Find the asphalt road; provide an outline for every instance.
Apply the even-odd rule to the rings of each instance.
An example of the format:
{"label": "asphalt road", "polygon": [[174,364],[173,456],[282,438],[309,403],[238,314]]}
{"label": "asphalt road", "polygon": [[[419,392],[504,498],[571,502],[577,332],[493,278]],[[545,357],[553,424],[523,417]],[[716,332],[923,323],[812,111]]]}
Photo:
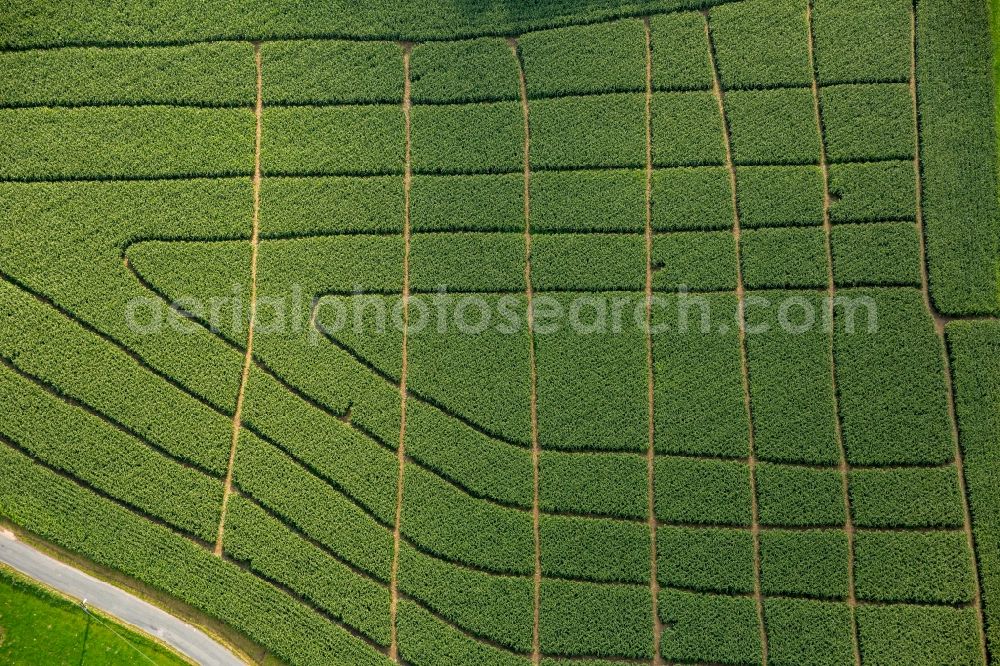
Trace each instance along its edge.
{"label": "asphalt road", "polygon": [[55,559],[20,541],[11,533],[0,529],[0,561],[27,576],[76,599],[86,599],[88,607],[95,608],[151,635],[198,663],[207,666],[246,666],[244,662],[200,630],[119,588],[94,578]]}

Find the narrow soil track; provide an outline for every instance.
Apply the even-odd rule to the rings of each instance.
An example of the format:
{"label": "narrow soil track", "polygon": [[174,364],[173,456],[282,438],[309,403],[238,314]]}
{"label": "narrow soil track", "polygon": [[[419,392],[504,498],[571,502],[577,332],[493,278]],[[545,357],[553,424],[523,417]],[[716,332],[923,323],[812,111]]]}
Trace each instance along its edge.
{"label": "narrow soil track", "polygon": [[657,549],[657,518],[655,510],[655,467],[654,370],[652,328],[653,272],[652,193],[653,164],[652,151],[652,49],[650,19],[643,19],[645,44],[645,157],[646,161],[645,176],[645,328],[647,376],[648,428],[647,469],[647,506],[650,535],[650,586],[653,627],[653,665],[661,664],[660,647],[663,625],[659,613],[659,595]]}
{"label": "narrow soil track", "polygon": [[249,311],[247,341],[238,393],[233,418],[231,446],[224,486],[218,533],[214,551],[215,555],[221,557],[223,552],[224,531],[229,498],[232,491],[232,480],[240,433],[242,426],[242,411],[253,358],[253,346],[257,304],[257,270],[260,230],[261,150],[262,126],[262,68],[261,45],[258,41],[254,45],[254,52],[256,75],[255,130],[253,190],[253,205],[250,270]]}
{"label": "narrow soil track", "polygon": [[761,580],[760,531],[756,468],[757,462],[752,408],[750,394],[748,360],[746,340],[745,299],[741,250],[741,228],[737,192],[737,179],[731,144],[730,130],[708,10],[703,12],[709,59],[713,78],[713,89],[721,119],[726,166],[728,172],[733,212],[732,236],[734,241],[737,280],[736,293],[738,304],[738,326],[743,397],[748,427],[748,455],[747,459],[750,488],[751,510],[751,529],[754,565],[754,597],[758,621],[761,646],[762,666],[768,666],[768,645]]}
{"label": "narrow soil track", "polygon": [[844,529],[847,540],[847,565],[848,591],[847,602],[850,612],[853,658],[856,666],[861,666],[860,643],[857,620],[857,605],[855,575],[855,533],[850,496],[850,473],[844,441],[840,414],[837,369],[835,357],[835,337],[836,333],[834,300],[836,293],[833,265],[830,180],[827,158],[821,100],[819,95],[818,70],[815,53],[815,36],[813,22],[813,1],[808,0],[806,10],[806,16],[808,32],[808,56],[812,78],[811,86],[813,106],[819,141],[819,162],[823,183],[823,226],[827,276],[827,313],[829,324],[829,367],[832,386],[832,398],[835,438],[838,446],[839,468],[842,487],[845,520]]}
{"label": "narrow soil track", "polygon": [[407,397],[408,335],[410,286],[409,261],[410,255],[410,197],[412,178],[411,143],[411,99],[410,58],[413,44],[403,42],[403,50],[404,94],[402,104],[405,125],[404,190],[403,236],[404,244],[402,298],[402,345],[400,379],[400,432],[397,450],[398,474],[393,539],[393,554],[390,579],[390,645],[388,655],[391,660],[398,662],[398,634],[397,621],[399,596],[398,581],[406,457],[405,449],[406,433]]}
{"label": "narrow soil track", "polygon": [[977,615],[978,634],[982,663],[990,664],[985,618],[982,601],[982,582],[980,575],[977,549],[969,500],[964,462],[955,404],[955,398],[950,359],[945,332],[945,327],[949,320],[936,311],[930,294],[926,237],[922,205],[923,187],[921,157],[921,143],[918,89],[917,82],[917,24],[916,1],[910,6],[910,77],[909,84],[914,124],[914,154],[913,163],[915,179],[915,216],[921,260],[920,264],[921,288],[925,307],[932,319],[940,345],[948,414],[955,453],[954,459],[962,504],[964,529],[971,561],[971,570],[975,582],[972,605]]}
{"label": "narrow soil track", "polygon": [[525,260],[524,274],[525,278],[526,315],[529,351],[530,389],[531,452],[533,475],[532,521],[534,545],[533,606],[532,663],[537,666],[541,660],[540,633],[540,607],[542,574],[541,565],[540,504],[540,448],[537,399],[537,370],[534,337],[533,289],[532,283],[531,258],[532,247],[531,214],[530,118],[525,71],[517,40],[511,37],[508,42],[518,68],[520,105],[522,110],[524,131],[523,162],[524,230]]}

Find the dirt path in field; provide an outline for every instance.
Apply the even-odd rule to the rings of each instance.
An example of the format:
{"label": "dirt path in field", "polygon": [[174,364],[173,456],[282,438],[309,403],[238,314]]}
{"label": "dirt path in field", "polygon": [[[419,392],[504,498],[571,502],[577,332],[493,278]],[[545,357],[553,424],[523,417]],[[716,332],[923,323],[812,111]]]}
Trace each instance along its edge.
{"label": "dirt path in field", "polygon": [[403,239],[404,243],[402,299],[402,354],[400,374],[400,431],[397,453],[398,466],[396,503],[393,534],[393,555],[390,577],[390,637],[389,658],[399,664],[397,619],[399,598],[398,581],[406,456],[405,450],[407,405],[408,340],[410,285],[409,261],[410,257],[410,198],[412,179],[411,140],[411,94],[410,61],[413,44],[405,42],[401,44],[403,51],[404,88],[402,107],[405,128],[404,187]]}
{"label": "dirt path in field", "polygon": [[652,662],[655,666],[661,663],[660,647],[663,625],[659,613],[659,596],[657,546],[657,517],[655,511],[655,470],[654,369],[652,332],[653,265],[652,254],[653,244],[652,221],[652,185],[653,169],[652,146],[652,53],[650,19],[643,19],[645,44],[645,231],[645,306],[648,420],[647,473],[647,506],[650,535],[650,590],[652,602],[654,653]]}
{"label": "dirt path in field", "polygon": [[954,458],[963,511],[963,526],[971,559],[971,568],[975,582],[972,605],[976,610],[981,658],[984,664],[989,663],[989,655],[986,631],[986,624],[982,601],[982,589],[976,543],[968,494],[965,468],[955,405],[955,394],[944,326],[951,320],[941,315],[935,308],[930,295],[928,265],[922,201],[922,191],[921,148],[917,78],[917,25],[916,0],[910,7],[910,72],[909,85],[914,123],[914,157],[913,161],[915,180],[915,217],[921,260],[920,265],[921,287],[925,308],[932,318],[941,350],[949,422],[955,453]]}
{"label": "dirt path in field", "polygon": [[262,103],[262,63],[260,42],[254,44],[254,53],[256,73],[255,133],[253,189],[253,204],[250,271],[249,310],[247,342],[233,419],[231,445],[224,485],[217,540],[214,549],[214,554],[220,558],[223,553],[224,533],[228,504],[232,489],[232,479],[242,421],[241,417],[253,356],[254,331],[257,305],[257,268],[259,249],[260,223],[259,217],[260,205],[261,171]]}
{"label": "dirt path in field", "polygon": [[533,473],[533,489],[532,518],[534,549],[533,602],[532,663],[537,666],[541,660],[540,635],[541,561],[540,511],[540,448],[537,400],[537,368],[533,329],[534,323],[531,259],[532,250],[531,217],[530,119],[525,72],[517,40],[509,37],[508,43],[518,68],[519,94],[524,126],[523,173],[525,266],[524,271],[529,354],[530,385],[531,454]]}
{"label": "dirt path in field", "polygon": [[808,30],[808,57],[812,77],[811,90],[815,121],[819,139],[819,164],[823,181],[823,226],[827,276],[828,317],[830,322],[829,345],[829,368],[832,386],[832,397],[835,437],[837,443],[839,460],[838,469],[840,474],[845,515],[844,529],[848,545],[847,562],[848,593],[847,602],[850,612],[853,658],[856,666],[861,666],[861,657],[857,618],[857,605],[855,575],[855,530],[853,522],[849,485],[850,472],[841,424],[835,351],[834,299],[836,290],[833,267],[832,242],[832,228],[830,210],[832,202],[829,185],[830,181],[818,80],[818,66],[816,62],[812,0],[808,0],[806,10],[806,18]]}
{"label": "dirt path in field", "polygon": [[735,245],[737,281],[736,290],[738,305],[741,375],[744,403],[748,424],[748,438],[749,450],[747,460],[750,484],[751,504],[751,529],[754,565],[754,598],[758,620],[763,666],[768,665],[768,640],[765,621],[761,577],[760,532],[756,469],[757,462],[752,408],[750,396],[748,358],[746,341],[745,298],[741,253],[741,228],[737,192],[737,178],[732,152],[730,130],[710,23],[709,11],[703,11],[710,64],[713,78],[712,88],[721,118],[725,157],[732,197],[733,217],[732,233]]}

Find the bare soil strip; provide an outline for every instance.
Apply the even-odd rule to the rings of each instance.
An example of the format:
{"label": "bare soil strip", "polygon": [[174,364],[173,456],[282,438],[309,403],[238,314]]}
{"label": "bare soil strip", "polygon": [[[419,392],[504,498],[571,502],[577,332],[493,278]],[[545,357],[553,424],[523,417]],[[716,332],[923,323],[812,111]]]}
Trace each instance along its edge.
{"label": "bare soil strip", "polygon": [[533,473],[533,493],[532,516],[534,547],[534,571],[532,661],[536,666],[541,662],[540,635],[541,559],[539,472],[540,449],[537,400],[537,373],[534,334],[533,292],[531,266],[531,206],[530,189],[531,179],[530,156],[530,134],[529,111],[525,72],[516,38],[508,38],[508,43],[518,67],[520,101],[524,126],[523,171],[525,267],[524,272],[525,277],[526,315],[528,332],[530,379],[531,452]]}
{"label": "bare soil strip", "polygon": [[255,129],[254,172],[252,181],[253,200],[248,326],[247,341],[238,393],[233,417],[231,445],[223,492],[222,504],[217,539],[213,552],[217,557],[222,557],[225,524],[229,498],[232,491],[232,479],[242,421],[241,417],[253,356],[254,331],[257,305],[257,270],[260,230],[261,148],[262,126],[262,63],[260,43],[254,42],[254,52],[256,76]]}
{"label": "bare soil strip", "polygon": [[857,605],[855,577],[855,533],[849,487],[850,469],[843,437],[839,405],[837,374],[834,349],[836,333],[834,299],[836,291],[833,269],[830,208],[832,201],[829,186],[829,172],[827,160],[818,79],[818,68],[815,57],[815,38],[813,24],[813,4],[811,0],[807,3],[808,55],[812,78],[811,88],[815,119],[819,140],[819,164],[823,180],[823,225],[827,272],[827,286],[829,327],[829,363],[832,385],[832,399],[835,433],[838,448],[839,462],[838,466],[841,478],[845,518],[844,529],[847,539],[848,553],[847,558],[848,593],[847,602],[850,611],[853,657],[856,666],[862,665],[857,620]]}
{"label": "bare soil strip", "polygon": [[652,181],[653,171],[652,148],[652,53],[650,19],[644,18],[645,51],[645,132],[646,138],[645,153],[646,164],[645,173],[645,307],[648,408],[647,489],[648,521],[650,532],[650,588],[652,603],[654,654],[652,664],[661,664],[660,647],[663,625],[659,614],[659,595],[657,549],[657,517],[655,511],[655,449],[654,386],[652,326],[653,269],[652,256],[653,237],[652,228]]}
{"label": "bare soil strip", "polygon": [[949,422],[955,450],[955,463],[962,504],[964,529],[970,556],[974,585],[972,605],[976,612],[981,658],[984,664],[990,663],[982,599],[982,588],[976,544],[969,501],[964,463],[956,412],[950,360],[944,328],[950,319],[941,315],[935,308],[930,295],[927,252],[922,203],[922,178],[920,125],[917,80],[917,27],[916,0],[910,6],[910,73],[909,86],[912,103],[914,126],[915,219],[918,235],[921,258],[920,268],[921,278],[921,289],[925,306],[932,319],[940,344]]}
{"label": "bare soil strip", "polygon": [[713,93],[716,99],[722,123],[722,132],[734,214],[732,233],[735,245],[739,331],[741,372],[744,403],[748,424],[748,465],[751,500],[751,530],[754,558],[754,597],[758,619],[761,647],[762,666],[768,666],[768,641],[764,613],[763,597],[761,582],[760,531],[756,470],[755,436],[750,395],[745,313],[745,293],[743,277],[741,251],[741,228],[737,192],[737,176],[732,154],[730,130],[710,23],[708,10],[703,12],[710,63],[713,77]]}
{"label": "bare soil strip", "polygon": [[401,540],[401,528],[406,457],[405,448],[407,403],[407,366],[410,283],[409,268],[410,246],[410,196],[412,177],[411,142],[411,98],[410,59],[412,44],[404,41],[403,46],[404,93],[402,107],[405,125],[404,208],[403,238],[404,242],[402,297],[402,357],[400,375],[400,433],[397,451],[398,468],[396,505],[393,534],[393,555],[390,578],[390,644],[388,657],[399,664],[397,618],[399,596],[398,585],[398,575]]}

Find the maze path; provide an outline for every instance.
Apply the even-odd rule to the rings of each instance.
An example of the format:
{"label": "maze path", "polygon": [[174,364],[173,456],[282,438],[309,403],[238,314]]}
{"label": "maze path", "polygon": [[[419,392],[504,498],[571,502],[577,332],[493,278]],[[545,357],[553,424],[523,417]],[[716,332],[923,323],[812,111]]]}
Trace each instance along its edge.
{"label": "maze path", "polygon": [[[647,185],[646,196],[646,201],[647,213],[645,234],[646,254],[646,283],[645,285],[647,300],[652,292],[651,272],[652,274],[651,247],[651,227],[649,213],[651,202],[649,186],[651,175],[654,169],[664,168],[659,165],[654,165],[651,155],[650,142],[650,115],[648,110],[652,93],[652,88],[650,82],[650,72],[651,66],[647,57],[647,68],[646,66],[647,81],[647,86],[645,91],[647,108],[646,121],[646,153],[647,153],[645,165],[637,165],[646,169],[646,181]],[[533,520],[535,527],[536,575],[535,580],[535,588],[537,591],[540,587],[539,573],[541,565],[538,559],[540,550],[537,526],[539,518],[538,506],[539,502],[538,495],[538,459],[537,454],[539,448],[537,444],[537,434],[534,439],[533,446],[536,454],[534,458],[534,484],[534,498],[532,504],[533,513],[534,515]],[[404,467],[404,459],[405,455],[403,448],[405,441],[403,434],[403,429],[401,426],[400,431],[400,444],[395,450],[399,458],[400,481],[397,487],[397,516],[395,521],[397,534],[399,532],[400,514],[402,507],[402,501],[401,501],[403,489],[402,479],[405,478],[403,473]],[[528,198],[530,190],[529,181],[531,173],[536,170],[531,168],[527,147],[525,153],[525,167],[524,171],[525,181],[525,204],[526,240],[530,243],[531,238],[530,215],[530,206],[528,202]],[[650,531],[654,531],[656,526],[661,524],[668,525],[672,524],[657,521],[653,518],[652,495],[652,487],[653,483],[652,474],[652,463],[654,459],[652,451],[652,442],[650,442],[650,450],[648,458],[650,462],[649,470],[650,474],[648,481],[648,485],[650,489],[650,517],[649,521]],[[247,348],[244,352],[244,369],[240,393],[242,395],[242,389],[246,384],[250,366],[256,361],[253,353],[252,346],[248,344]],[[824,208],[824,225],[826,234],[827,252],[827,258],[828,264],[832,264],[832,257],[830,249],[830,238],[829,201]],[[538,644],[538,635],[537,620],[539,613],[538,593],[536,592],[535,610],[536,624],[534,645],[532,651],[532,657],[537,662],[541,657],[541,650]],[[847,520],[850,520],[850,502],[849,498],[846,494],[847,489],[846,482],[846,456],[843,451],[842,442],[841,443],[841,457],[842,463],[836,467],[842,472],[845,481],[845,502],[847,502]],[[930,309],[930,303],[928,293],[928,287],[926,275],[926,262],[922,262],[922,267],[924,270],[922,287],[925,301],[929,310],[933,313]],[[743,365],[744,395],[749,402],[749,392],[746,368],[746,351],[744,346],[743,353]],[[294,389],[296,394],[302,399],[307,401],[311,404],[321,404],[305,392],[295,388],[290,384],[286,384],[286,388]],[[405,376],[404,372],[404,377],[399,381],[400,389],[400,393],[403,399],[401,401],[401,407],[404,411],[407,403],[407,393]],[[754,596],[758,610],[758,616],[763,617],[763,606],[762,599],[764,595],[758,590]],[[749,529],[754,532],[764,529],[759,523],[758,517],[755,515]],[[818,113],[819,109],[819,104],[817,88],[815,81],[815,68],[814,70],[814,82],[811,88],[812,90]],[[526,92],[522,92],[522,99],[524,102],[526,121],[527,124],[527,111],[529,98]],[[971,541],[971,526],[968,521],[968,506],[965,507],[966,521],[965,530],[969,533],[969,537]],[[957,440],[956,438],[957,468],[961,470],[961,449],[957,447]],[[652,364],[651,340],[647,349],[647,366]],[[655,568],[651,580],[651,586],[655,597],[656,587],[657,586]],[[832,293],[835,288],[832,274],[831,272],[829,279],[828,291]],[[826,170],[825,158],[821,152],[819,164],[825,173]],[[339,419],[345,419],[344,414],[337,414],[333,411],[326,408],[329,414]],[[729,171],[735,181],[735,169],[731,159],[729,161]],[[241,400],[237,399],[237,414],[233,421],[238,425],[240,421],[238,413]],[[560,95],[551,95],[538,97],[536,99],[559,99]],[[655,543],[652,548],[653,558],[653,566],[655,566],[656,557]],[[351,422],[350,414],[351,405],[348,406],[346,421]],[[737,292],[742,291],[743,287],[741,278],[740,277]],[[766,650],[766,634],[762,643],[762,650]],[[526,280],[530,294],[531,285],[530,276]],[[954,408],[951,404],[951,417],[954,425]],[[757,492],[755,487],[752,492],[755,504]],[[397,538],[397,544],[394,550],[398,553],[400,540]],[[962,484],[962,495],[965,496],[964,487],[964,479],[960,481]],[[914,158],[918,167],[917,170],[919,177],[919,158]],[[240,352],[239,345],[233,345],[234,351]],[[754,464],[754,458],[752,450],[751,453],[751,468]],[[732,188],[734,200],[736,196],[735,183]],[[757,581],[757,585],[759,589],[759,565],[758,563]],[[647,34],[647,56],[649,52],[648,33]],[[404,289],[404,304],[407,297],[405,287]],[[725,107],[723,103],[721,112],[725,115]],[[828,184],[828,176],[824,175],[824,181]],[[582,451],[578,451],[573,454],[578,455],[585,453]],[[782,86],[771,86],[775,89],[782,89]],[[255,239],[258,233],[255,227],[254,234]],[[946,377],[951,373],[946,368]],[[852,530],[848,524],[846,527],[847,531]],[[408,275],[408,271],[404,269],[404,276]],[[939,325],[938,330],[939,336],[942,330]],[[917,147],[919,150],[919,138],[917,138]],[[751,482],[753,479],[753,470],[751,470]],[[409,170],[409,160],[407,160],[407,170]],[[738,222],[735,232],[739,232]],[[651,402],[649,408],[652,411],[653,406]],[[572,97],[581,97],[578,93]],[[916,222],[920,222],[918,213]],[[978,592],[975,604],[978,604]],[[234,434],[239,429],[234,427]],[[980,610],[980,623],[982,623],[981,612]],[[405,350],[402,358],[406,358]],[[950,394],[951,389],[949,384],[948,390]],[[855,642],[857,641],[856,632],[855,630]],[[914,104],[916,107],[916,100],[914,96]],[[733,206],[738,209],[738,203]],[[851,586],[853,597],[853,582]],[[739,269],[741,262],[736,265]],[[921,233],[921,240],[923,240],[923,233]],[[659,643],[657,640],[656,644],[658,649]],[[763,620],[761,620],[762,628],[763,630]],[[409,210],[408,204],[405,210]],[[915,67],[915,56],[914,58],[914,69]],[[851,469],[858,469],[858,467],[854,467]],[[254,180],[259,180],[259,176]],[[647,319],[649,314],[647,309]],[[231,472],[226,476],[231,476]],[[530,272],[530,266],[527,270]],[[919,194],[920,188],[917,189]],[[785,86],[790,88],[793,86]],[[259,175],[259,167],[257,170]],[[654,605],[654,613],[656,612]],[[258,130],[260,126],[258,123]],[[652,423],[652,416],[650,420]]]}
{"label": "maze path", "polygon": [[[848,605],[850,609],[851,633],[851,644],[855,665],[860,666],[862,657],[859,643],[856,610],[857,605],[855,571],[855,531],[850,493],[850,469],[842,429],[838,396],[834,335],[830,335],[830,370],[833,387],[833,403],[835,434],[839,457],[839,468],[842,482],[845,514],[844,530],[847,537],[847,553]],[[828,282],[827,291],[830,301],[829,315],[832,322],[835,315],[834,300],[836,293],[832,241],[830,181],[826,143],[823,134],[824,128],[818,81],[819,77],[815,53],[816,45],[812,3],[807,4],[809,63],[812,71],[812,94],[817,130],[820,135],[820,166],[823,176],[823,226],[827,263]],[[919,153],[919,134],[915,132],[916,149],[914,160]],[[918,111],[914,104],[913,112],[915,117]]]}
{"label": "maze path", "polygon": [[737,178],[732,146],[732,132],[719,70],[717,48],[713,35],[709,14],[705,12],[705,32],[713,81],[713,93],[716,98],[721,118],[723,141],[733,200],[733,221],[732,234],[736,252],[736,293],[738,314],[740,370],[744,408],[748,425],[748,454],[747,461],[750,490],[751,520],[751,537],[753,552],[753,594],[760,637],[761,660],[763,664],[768,664],[768,637],[765,621],[763,597],[761,582],[761,564],[758,496],[756,472],[757,460],[749,375],[749,367],[746,338],[745,295],[741,249],[741,221],[737,196]]}

